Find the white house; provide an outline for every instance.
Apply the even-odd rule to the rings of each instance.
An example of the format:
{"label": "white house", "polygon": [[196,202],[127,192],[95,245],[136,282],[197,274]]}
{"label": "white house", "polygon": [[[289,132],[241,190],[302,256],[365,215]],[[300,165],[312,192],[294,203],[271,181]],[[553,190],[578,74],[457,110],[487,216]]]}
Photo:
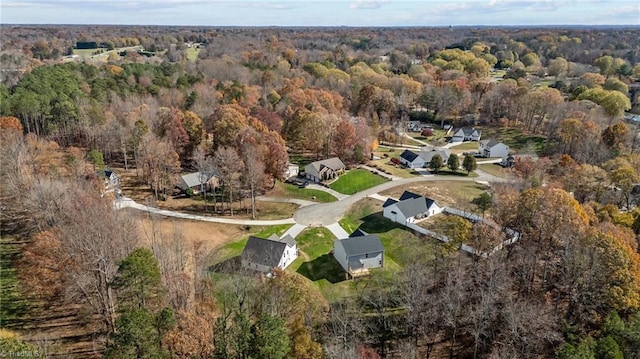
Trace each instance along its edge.
{"label": "white house", "polygon": [[429,148],[416,152],[409,150],[405,150],[401,153],[400,157],[400,161],[402,165],[408,168],[423,168],[428,166],[432,159],[435,154],[440,155],[445,163],[448,159],[450,155],[451,151],[449,149],[434,147],[430,149]]}
{"label": "white house", "polygon": [[97,176],[102,179],[104,180],[104,184],[105,190],[109,190],[111,189],[118,188],[120,185],[120,178],[114,171],[106,169],[105,170],[101,170],[96,172]]}
{"label": "white house", "polygon": [[284,173],[284,178],[287,179],[293,177],[297,177],[299,173],[299,166],[295,164],[289,163],[288,163]]}
{"label": "white house", "polygon": [[425,162],[423,158],[417,153],[410,150],[404,150],[400,155],[400,161],[402,165],[408,168],[421,168],[425,167]]}
{"label": "white house", "polygon": [[494,139],[490,139],[488,140],[484,140],[479,142],[479,147],[478,151],[480,155],[487,158],[491,157],[498,158],[496,157],[505,158],[509,155],[509,147],[505,145],[505,144]]}
{"label": "white house", "polygon": [[281,238],[274,234],[267,239],[251,236],[250,237],[241,255],[241,263],[243,268],[248,269],[255,270],[266,273],[270,273],[275,268],[284,269],[292,263],[298,256],[297,243],[291,236],[287,235]]}
{"label": "white house", "polygon": [[414,223],[418,220],[440,213],[444,210],[444,207],[438,205],[436,201],[420,195],[405,190],[399,200],[389,199],[383,204],[383,216],[394,222],[404,225],[410,223]]}
{"label": "white house", "polygon": [[368,274],[369,269],[383,267],[384,263],[384,248],[378,235],[368,235],[358,236],[337,240],[334,243],[333,255],[338,262],[349,276],[353,278],[361,275]]}
{"label": "white house", "polygon": [[454,131],[450,142],[478,141],[480,141],[482,131],[474,128],[467,127],[465,128],[460,128]]}
{"label": "white house", "polygon": [[327,159],[313,162],[305,166],[305,176],[309,179],[318,182],[333,179],[344,173],[346,167],[342,161],[337,157]]}

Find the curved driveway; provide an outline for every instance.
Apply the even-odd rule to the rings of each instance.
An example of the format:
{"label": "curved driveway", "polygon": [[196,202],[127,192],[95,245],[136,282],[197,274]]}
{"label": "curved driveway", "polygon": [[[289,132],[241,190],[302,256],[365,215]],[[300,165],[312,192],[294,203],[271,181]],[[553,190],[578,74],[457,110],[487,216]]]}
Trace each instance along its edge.
{"label": "curved driveway", "polygon": [[[126,197],[121,198],[116,200],[115,205],[116,209],[127,208],[132,208],[161,215],[179,218],[220,223],[248,225],[268,225],[295,224],[286,232],[294,237],[308,226],[314,227],[323,226],[329,228],[337,238],[344,238],[344,231],[339,228],[338,222],[354,203],[362,199],[382,191],[407,184],[430,181],[473,181],[481,183],[506,181],[505,179],[494,176],[480,170],[475,170],[480,175],[476,178],[462,177],[443,177],[431,175],[407,178],[386,182],[377,186],[361,191],[349,196],[343,195],[339,201],[328,203],[318,203],[296,199],[278,198],[261,198],[261,200],[297,203],[302,206],[294,213],[293,218],[277,220],[250,220],[203,216],[166,210],[140,204]],[[318,186],[321,190],[326,188]]]}
{"label": "curved driveway", "polygon": [[495,177],[483,172],[478,178],[460,177],[447,177],[445,180],[443,177],[431,175],[425,176],[406,178],[395,181],[386,182],[377,186],[358,192],[346,198],[336,202],[316,204],[298,209],[294,214],[294,219],[296,223],[308,226],[327,226],[340,220],[346,211],[356,202],[373,194],[402,185],[421,182],[432,181],[440,181],[444,180],[449,181],[494,181]]}

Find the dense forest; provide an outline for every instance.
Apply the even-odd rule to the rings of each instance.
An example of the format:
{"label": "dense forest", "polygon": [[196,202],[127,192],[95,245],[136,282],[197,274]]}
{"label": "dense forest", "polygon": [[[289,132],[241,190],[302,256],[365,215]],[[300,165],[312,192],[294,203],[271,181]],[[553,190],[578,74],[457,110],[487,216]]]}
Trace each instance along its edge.
{"label": "dense forest", "polygon": [[[495,28],[471,27],[429,28],[236,28],[125,26],[3,26],[0,48],[0,211],[1,254],[0,356],[10,353],[31,357],[182,358],[640,358],[640,74],[640,27]],[[400,153],[407,141],[408,123],[420,123],[437,130],[420,137],[432,144],[442,144],[449,128],[478,125],[486,133],[519,134],[510,145],[522,154],[504,174],[506,180],[494,183],[468,209],[520,234],[520,240],[485,258],[456,250],[464,243],[488,249],[500,234],[484,225],[451,222],[446,232],[460,240],[455,248],[394,227],[384,228],[408,243],[391,256],[397,268],[349,282],[347,294],[329,297],[298,272],[283,270],[269,277],[225,267],[222,246],[187,237],[186,220],[170,222],[146,212],[113,208],[121,194],[162,209],[175,195],[180,173],[216,173],[219,183],[195,210],[213,216],[258,218],[267,211],[255,200],[282,188],[287,166],[337,156],[350,168]],[[225,245],[269,228],[222,225],[204,230],[205,234],[228,235]],[[122,193],[105,193],[101,171],[111,168],[121,172]]]}

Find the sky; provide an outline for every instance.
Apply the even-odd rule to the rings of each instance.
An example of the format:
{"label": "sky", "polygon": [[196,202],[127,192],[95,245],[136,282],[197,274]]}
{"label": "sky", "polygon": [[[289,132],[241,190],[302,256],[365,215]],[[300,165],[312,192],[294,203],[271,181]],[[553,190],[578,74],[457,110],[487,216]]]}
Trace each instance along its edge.
{"label": "sky", "polygon": [[251,1],[237,0],[0,0],[0,24],[99,24],[166,25],[241,26],[413,26],[485,25],[489,26],[532,25],[640,25],[640,1],[636,0],[469,0],[465,1],[429,0],[404,1],[400,0],[258,0]]}

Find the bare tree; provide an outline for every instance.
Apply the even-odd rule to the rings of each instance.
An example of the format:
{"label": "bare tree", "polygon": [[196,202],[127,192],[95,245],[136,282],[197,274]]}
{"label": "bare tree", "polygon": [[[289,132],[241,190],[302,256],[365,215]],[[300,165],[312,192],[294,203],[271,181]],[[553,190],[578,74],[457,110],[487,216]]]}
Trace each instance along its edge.
{"label": "bare tree", "polygon": [[60,227],[60,238],[62,246],[72,259],[72,263],[67,270],[68,279],[67,286],[69,297],[88,303],[95,313],[99,315],[106,329],[110,331],[115,330],[116,310],[115,290],[112,286],[113,279],[118,269],[118,261],[124,258],[136,247],[138,239],[135,235],[136,231],[134,223],[126,213],[115,210],[111,201],[100,198],[94,198],[91,191],[76,191],[77,196],[66,210],[69,214],[69,220]]}
{"label": "bare tree", "polygon": [[256,219],[256,191],[265,180],[265,165],[260,156],[260,152],[255,144],[247,142],[243,146],[243,157],[245,165],[244,177],[244,181],[250,192],[251,198],[251,207],[252,219]]}
{"label": "bare tree", "polygon": [[235,149],[228,147],[222,147],[214,154],[214,166],[218,173],[223,184],[226,188],[228,193],[230,213],[233,217],[233,193],[237,186],[241,175],[241,171],[243,170],[245,165]]}

